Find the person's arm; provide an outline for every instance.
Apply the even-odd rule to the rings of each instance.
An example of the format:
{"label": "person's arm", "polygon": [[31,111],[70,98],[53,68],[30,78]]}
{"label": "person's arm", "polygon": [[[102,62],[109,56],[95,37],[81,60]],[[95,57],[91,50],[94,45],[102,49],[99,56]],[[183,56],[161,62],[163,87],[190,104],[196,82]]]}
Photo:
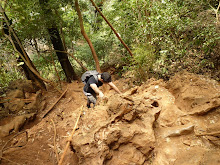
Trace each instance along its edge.
{"label": "person's arm", "polygon": [[107,84],[114,89],[114,90],[120,94],[121,94],[120,90],[116,87],[114,83],[110,82]]}
{"label": "person's arm", "polygon": [[95,92],[95,93],[99,94],[99,97],[102,98],[104,97],[104,95],[101,91],[101,89],[100,91],[96,84],[90,84],[90,86]]}

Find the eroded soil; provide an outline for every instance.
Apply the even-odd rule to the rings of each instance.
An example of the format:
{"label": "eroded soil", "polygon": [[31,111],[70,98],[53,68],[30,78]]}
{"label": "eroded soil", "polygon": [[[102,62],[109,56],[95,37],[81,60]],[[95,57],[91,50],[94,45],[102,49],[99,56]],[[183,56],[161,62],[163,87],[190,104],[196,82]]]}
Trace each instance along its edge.
{"label": "eroded soil", "polygon": [[[193,165],[197,164],[206,165],[216,165],[220,164],[220,124],[219,120],[220,114],[220,88],[218,83],[212,80],[196,75],[184,72],[177,74],[167,82],[160,80],[149,80],[141,86],[135,86],[130,83],[129,79],[119,79],[114,82],[124,94],[118,95],[112,90],[107,89],[105,93],[108,98],[99,102],[95,108],[89,109],[85,108],[86,102],[86,98],[82,92],[83,84],[76,81],[70,84],[62,84],[63,91],[67,89],[66,93],[44,119],[43,116],[54,103],[59,98],[61,94],[54,89],[50,89],[43,93],[38,91],[26,92],[22,93],[18,91],[13,96],[25,98],[25,104],[18,101],[12,105],[7,105],[14,114],[19,114],[19,120],[24,123],[16,124],[15,115],[1,119],[0,125],[0,134],[2,138],[0,144],[3,148],[1,164],[13,164],[12,161],[20,164],[35,165],[46,164],[48,165],[57,164],[57,157],[55,151],[55,147],[58,154],[59,160],[62,155],[68,139],[75,125],[77,118],[81,114],[76,130],[71,141],[71,144],[65,157],[63,164],[98,165],[179,165]],[[36,101],[32,105],[28,102],[31,98]],[[18,136],[14,137],[18,131],[22,132]],[[12,146],[20,146],[13,149]]]}

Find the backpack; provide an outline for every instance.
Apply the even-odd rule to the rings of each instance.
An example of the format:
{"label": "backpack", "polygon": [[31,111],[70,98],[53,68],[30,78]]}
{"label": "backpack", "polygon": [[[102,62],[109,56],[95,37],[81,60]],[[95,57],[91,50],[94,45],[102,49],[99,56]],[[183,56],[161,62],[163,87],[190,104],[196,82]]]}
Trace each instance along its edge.
{"label": "backpack", "polygon": [[90,70],[92,71],[86,71],[81,77],[82,82],[85,84],[86,84],[90,77],[93,76],[94,76],[95,79],[98,83],[98,76],[96,76],[100,73],[95,70]]}

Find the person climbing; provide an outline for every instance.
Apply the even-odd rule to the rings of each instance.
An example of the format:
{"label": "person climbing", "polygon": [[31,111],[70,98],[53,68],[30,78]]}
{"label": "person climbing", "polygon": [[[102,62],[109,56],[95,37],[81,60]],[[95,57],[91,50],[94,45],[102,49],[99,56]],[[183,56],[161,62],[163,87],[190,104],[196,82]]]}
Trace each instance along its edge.
{"label": "person climbing", "polygon": [[111,80],[111,76],[108,72],[98,73],[98,72],[94,70],[95,71],[87,71],[82,75],[81,79],[82,81],[85,85],[83,89],[84,94],[87,96],[87,107],[89,108],[91,107],[91,103],[93,103],[93,107],[95,106],[97,99],[96,95],[97,93],[102,100],[105,96],[101,90],[98,88],[104,84],[107,84],[114,89],[117,93],[121,94],[120,90],[119,90]]}

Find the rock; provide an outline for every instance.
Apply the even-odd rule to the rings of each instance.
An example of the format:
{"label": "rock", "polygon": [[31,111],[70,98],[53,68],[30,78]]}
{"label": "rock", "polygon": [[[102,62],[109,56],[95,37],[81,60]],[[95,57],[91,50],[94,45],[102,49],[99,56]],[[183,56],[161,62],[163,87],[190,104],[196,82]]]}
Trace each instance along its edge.
{"label": "rock", "polygon": [[16,90],[10,90],[6,93],[6,97],[10,98],[8,99],[16,98],[20,98],[24,99],[24,92],[23,91],[19,89],[14,89]]}
{"label": "rock", "polygon": [[23,100],[17,99],[15,100],[14,100],[10,102],[4,103],[4,107],[11,112],[14,113],[18,112],[23,109],[23,108],[25,104],[25,102]]}
{"label": "rock", "polygon": [[176,74],[169,82],[167,86],[173,95],[175,96],[176,100],[175,102],[179,109],[190,114],[204,114],[219,107],[220,107],[220,89],[218,83],[214,81],[210,80],[198,75],[191,74],[191,73],[184,72],[182,73]]}
{"label": "rock", "polygon": [[31,121],[35,119],[36,115],[37,114],[31,113],[33,114],[29,114],[18,116],[16,116],[12,121],[5,125],[1,126],[0,127],[0,137],[4,137],[9,135],[9,134],[13,132],[17,132],[29,121]]}
{"label": "rock", "polygon": [[214,150],[212,151],[207,151],[204,155],[204,157],[201,164],[206,165],[216,165],[220,164],[220,161],[219,152],[218,152]]}
{"label": "rock", "polygon": [[16,80],[10,83],[8,87],[9,91],[10,90],[18,89],[21,90],[25,92],[34,93],[38,91],[40,89],[35,85],[33,84],[31,80],[25,80],[19,79],[21,80]]}
{"label": "rock", "polygon": [[38,110],[39,108],[40,106],[41,108],[42,94],[40,90],[34,95],[36,96],[32,97],[33,101],[30,103],[24,106],[26,107],[24,107],[25,111],[27,111],[34,112]]}
{"label": "rock", "polygon": [[217,146],[220,146],[220,121],[216,122],[218,123],[208,124],[210,125],[205,125],[205,129],[203,128],[202,130],[200,124],[199,126],[196,130],[196,135],[199,136],[200,136],[206,139],[213,144]]}
{"label": "rock", "polygon": [[174,127],[168,128],[163,131],[165,131],[164,133],[164,137],[174,137],[188,134],[192,133],[194,129],[194,125],[190,124],[186,124],[188,125],[183,125]]}
{"label": "rock", "polygon": [[[139,87],[132,88],[122,95],[113,95],[113,93],[108,97],[108,101],[100,103],[93,109],[85,114],[80,121],[79,128],[76,132],[71,143],[79,160],[79,165],[109,165],[113,164],[122,165],[145,165],[149,164],[156,165],[180,165],[209,164],[218,164],[219,160],[216,155],[220,153],[219,146],[219,121],[220,115],[219,100],[219,85],[215,82],[200,77],[200,76],[187,73],[185,74],[177,74],[176,77],[170,80],[167,85],[162,81],[152,81],[148,84],[144,84]],[[204,155],[208,152],[213,154],[211,157],[216,160],[210,160]]]}
{"label": "rock", "polygon": [[137,148],[130,144],[126,145],[123,145],[116,151],[114,153],[111,160],[106,160],[106,163],[104,164],[109,165],[139,165],[143,164],[145,160],[145,157]]}
{"label": "rock", "polygon": [[193,147],[195,148],[188,148],[188,150],[183,151],[182,149],[180,153],[180,151],[176,153],[178,156],[177,158],[176,156],[175,164],[178,165],[188,165],[203,164],[202,161],[203,158],[206,152],[206,149],[198,147]]}
{"label": "rock", "polygon": [[[94,110],[89,113],[83,116],[82,121],[81,129],[78,130],[74,136],[72,141],[73,147],[76,151],[76,153],[80,160],[80,164],[84,165],[89,164],[99,165],[106,164],[125,164],[131,162],[138,164],[142,164],[150,154],[153,149],[154,149],[155,141],[154,133],[152,127],[155,120],[154,114],[155,116],[156,111],[149,111],[149,113],[143,112],[136,112],[132,106],[131,102],[118,96],[113,96],[115,97],[110,97],[107,106],[104,107],[100,106],[96,106]],[[119,156],[123,156],[123,158],[118,160],[117,153]]]}

